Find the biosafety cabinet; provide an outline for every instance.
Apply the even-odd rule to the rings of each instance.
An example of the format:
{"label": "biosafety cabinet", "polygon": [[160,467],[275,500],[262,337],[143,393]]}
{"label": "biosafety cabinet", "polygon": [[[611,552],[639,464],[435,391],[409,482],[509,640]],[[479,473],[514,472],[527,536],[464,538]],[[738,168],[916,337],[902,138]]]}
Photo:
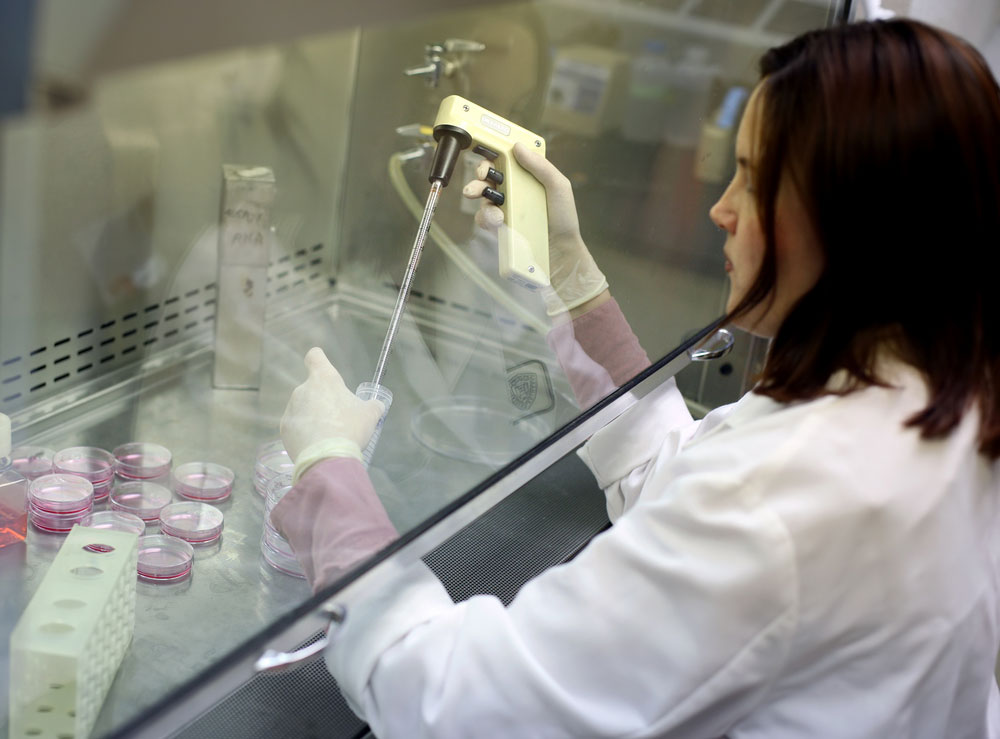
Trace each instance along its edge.
{"label": "biosafety cabinet", "polygon": [[[172,505],[194,499],[222,513],[179,557],[134,576],[127,560],[115,588],[80,587],[81,610],[115,599],[117,609],[78,629],[67,597],[39,604],[32,596],[68,592],[80,584],[48,575],[78,548],[99,564],[107,545],[64,531],[79,521],[34,509],[21,542],[15,510],[0,552],[0,723],[8,736],[351,737],[365,734],[315,655],[322,638],[400,562],[424,557],[457,600],[482,591],[509,600],[526,578],[571,556],[607,524],[602,494],[572,453],[587,437],[674,374],[695,415],[742,394],[764,349],[755,342],[714,331],[726,299],[721,236],[706,216],[732,171],[734,133],[762,51],[805,30],[850,18],[848,0],[556,0],[488,4],[457,0],[361,3],[102,0],[7,3],[0,38],[11,53],[0,80],[0,409],[12,419],[14,462],[73,472],[73,459],[91,474],[111,452],[113,480],[90,475],[99,499],[88,514],[126,507],[113,492],[129,477],[158,477]],[[474,226],[475,203],[460,196],[479,159],[464,153],[438,204],[383,380],[394,396],[368,471],[400,538],[315,595],[265,520],[289,465],[274,442],[289,393],[306,377],[301,358],[311,346],[322,346],[352,388],[373,376],[427,195],[434,115],[442,99],[455,93],[544,137],[546,154],[572,181],[584,237],[653,366],[591,408],[580,408],[545,336],[551,323],[539,295],[499,276],[496,238]],[[172,533],[147,501],[145,535]],[[147,468],[128,468],[129,443],[140,443]],[[54,643],[71,656],[43,669]],[[42,625],[49,640],[32,641]]]}

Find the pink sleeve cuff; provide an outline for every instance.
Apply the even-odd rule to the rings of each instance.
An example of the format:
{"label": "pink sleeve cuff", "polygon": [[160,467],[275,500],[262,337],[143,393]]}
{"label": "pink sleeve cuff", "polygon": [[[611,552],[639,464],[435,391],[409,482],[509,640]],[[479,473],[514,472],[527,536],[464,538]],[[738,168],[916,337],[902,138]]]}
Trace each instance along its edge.
{"label": "pink sleeve cuff", "polygon": [[291,545],[315,593],[330,584],[362,560],[382,549],[398,537],[372,485],[366,470],[359,460],[344,457],[325,460],[312,466],[299,481],[271,511],[270,518],[272,524]]}

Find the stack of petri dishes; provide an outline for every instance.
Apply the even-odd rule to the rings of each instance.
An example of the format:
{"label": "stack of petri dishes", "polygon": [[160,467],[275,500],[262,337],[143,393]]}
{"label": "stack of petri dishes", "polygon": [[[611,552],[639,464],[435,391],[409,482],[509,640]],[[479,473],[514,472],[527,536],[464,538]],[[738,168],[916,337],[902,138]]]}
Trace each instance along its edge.
{"label": "stack of petri dishes", "polygon": [[199,502],[221,502],[230,496],[235,476],[232,470],[225,466],[209,462],[191,462],[179,466],[173,470],[174,491],[182,497]]}
{"label": "stack of petri dishes", "polygon": [[14,449],[11,453],[11,461],[15,470],[29,481],[44,475],[52,473],[54,451],[48,448],[39,446],[22,446]]}
{"label": "stack of petri dishes", "polygon": [[88,479],[74,475],[58,474],[40,476],[31,482],[28,491],[28,518],[35,527],[44,532],[61,534],[69,532],[75,524],[80,523],[90,515],[94,504],[94,487]]}
{"label": "stack of petri dishes", "polygon": [[172,460],[171,452],[161,445],[142,442],[130,442],[116,447],[113,451],[115,473],[123,480],[153,480],[168,476],[171,468]]}
{"label": "stack of petri dishes", "polygon": [[279,475],[292,475],[294,470],[294,464],[284,447],[281,439],[264,442],[258,447],[254,471],[254,487],[258,494],[265,496],[270,482]]}
{"label": "stack of petri dishes", "polygon": [[278,475],[271,480],[267,487],[265,500],[264,524],[261,542],[261,552],[266,562],[275,569],[283,573],[300,578],[306,577],[293,551],[285,538],[271,525],[270,512],[274,507],[292,488],[292,480],[291,475]]}
{"label": "stack of petri dishes", "polygon": [[145,481],[130,481],[118,484],[111,493],[110,501],[112,510],[131,514],[148,523],[157,521],[161,510],[172,502],[172,495],[169,489],[156,483]]}
{"label": "stack of petri dishes", "polygon": [[53,467],[55,472],[82,477],[92,483],[94,502],[101,502],[107,499],[112,488],[115,471],[114,458],[108,451],[95,447],[78,446],[64,449],[56,453],[53,458]]}

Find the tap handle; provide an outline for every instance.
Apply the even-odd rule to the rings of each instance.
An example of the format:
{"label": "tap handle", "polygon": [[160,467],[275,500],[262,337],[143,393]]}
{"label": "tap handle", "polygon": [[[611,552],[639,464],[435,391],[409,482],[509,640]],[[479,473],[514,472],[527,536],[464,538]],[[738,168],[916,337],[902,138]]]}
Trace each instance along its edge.
{"label": "tap handle", "polygon": [[485,44],[477,41],[451,38],[446,40],[442,45],[444,50],[448,52],[483,52],[486,48]]}

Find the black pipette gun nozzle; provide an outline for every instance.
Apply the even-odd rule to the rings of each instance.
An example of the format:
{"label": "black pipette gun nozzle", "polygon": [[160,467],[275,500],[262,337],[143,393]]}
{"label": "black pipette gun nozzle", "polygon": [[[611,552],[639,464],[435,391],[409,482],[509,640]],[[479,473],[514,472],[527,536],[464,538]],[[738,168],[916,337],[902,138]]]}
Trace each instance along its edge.
{"label": "black pipette gun nozzle", "polygon": [[437,181],[441,182],[443,187],[447,186],[455,168],[461,151],[469,147],[472,140],[470,134],[461,127],[445,124],[435,126],[433,133],[435,139],[438,143],[433,160],[428,180],[432,183]]}

